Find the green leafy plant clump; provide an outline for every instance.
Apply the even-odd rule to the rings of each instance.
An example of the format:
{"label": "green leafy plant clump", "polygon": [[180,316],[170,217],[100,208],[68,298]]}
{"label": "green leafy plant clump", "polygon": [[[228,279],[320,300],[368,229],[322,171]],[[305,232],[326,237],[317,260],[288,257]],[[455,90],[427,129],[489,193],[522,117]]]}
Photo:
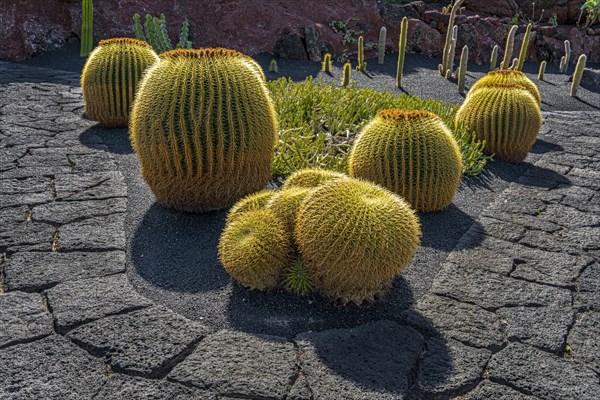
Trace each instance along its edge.
{"label": "green leafy plant clump", "polygon": [[[454,119],[459,106],[433,99],[423,100],[417,97],[404,94],[399,95],[389,92],[382,92],[365,88],[360,88],[352,84],[346,87],[340,87],[316,81],[310,78],[303,82],[294,82],[290,79],[282,78],[267,83],[279,119],[280,133],[273,165],[273,174],[278,175],[288,175],[303,168],[319,168],[347,172],[349,151],[357,135],[366,124],[382,109],[396,108],[408,110],[427,110],[437,115],[450,127],[454,127]],[[461,126],[451,129],[461,151],[464,174],[477,175],[491,158],[483,153],[483,146],[474,133]]]}

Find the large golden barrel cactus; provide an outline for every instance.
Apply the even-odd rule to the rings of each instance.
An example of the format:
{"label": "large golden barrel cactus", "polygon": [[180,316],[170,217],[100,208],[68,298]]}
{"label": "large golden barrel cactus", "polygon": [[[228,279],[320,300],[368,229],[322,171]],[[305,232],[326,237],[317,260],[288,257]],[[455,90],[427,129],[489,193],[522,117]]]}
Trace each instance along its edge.
{"label": "large golden barrel cactus", "polygon": [[258,208],[247,211],[226,225],[219,242],[219,257],[226,271],[241,285],[251,289],[266,290],[276,288],[283,280],[286,270],[291,263],[293,254],[292,245],[283,224],[272,210]]}
{"label": "large golden barrel cactus", "polygon": [[297,171],[290,175],[282,185],[282,189],[286,189],[294,187],[305,188],[315,188],[330,181],[348,178],[347,176],[341,173],[335,171],[322,169],[305,168]]}
{"label": "large golden barrel cactus", "polygon": [[468,92],[469,96],[474,93],[480,88],[488,84],[501,83],[499,84],[514,83],[523,86],[535,99],[539,107],[541,104],[541,96],[537,85],[526,76],[523,72],[510,69],[505,69],[503,70],[492,71],[475,82]]}
{"label": "large golden barrel cactus", "polygon": [[131,141],[140,161],[142,174],[159,201],[163,204],[182,211],[201,212],[228,208],[245,195],[265,188],[271,176],[271,167],[277,135],[277,120],[260,66],[251,58],[233,50],[221,49],[202,49],[196,50],[178,49],[161,54],[159,63],[149,70],[142,82],[134,104],[130,123]]}
{"label": "large golden barrel cactus", "polygon": [[328,182],[312,191],[301,205],[296,218],[295,234],[297,243],[304,262],[309,271],[316,289],[326,296],[344,303],[352,302],[356,304],[373,301],[375,297],[382,295],[389,286],[393,278],[404,270],[412,259],[420,243],[420,225],[417,217],[407,202],[393,193],[370,182],[350,178]]}
{"label": "large golden barrel cactus", "polygon": [[456,124],[462,123],[471,130],[476,132],[478,139],[485,140],[484,152],[488,154],[495,154],[495,157],[511,162],[520,162],[524,160],[535,141],[541,128],[541,113],[536,101],[532,95],[521,85],[511,83],[507,84],[488,84],[479,88],[465,100],[456,115]]}
{"label": "large golden barrel cactus", "polygon": [[372,121],[364,128],[351,149],[349,161],[349,171],[351,176],[370,180],[400,195],[417,210],[428,212],[444,209],[451,203],[459,185],[462,172],[462,161],[459,148],[451,132],[440,118],[428,111],[411,111],[395,109],[381,110]]}
{"label": "large golden barrel cactus", "polygon": [[294,227],[297,214],[299,207],[306,197],[310,194],[313,189],[301,187],[290,187],[279,191],[268,200],[266,207],[274,212],[286,226],[286,230],[291,238],[293,238]]}
{"label": "large golden barrel cactus", "polygon": [[101,41],[88,58],[82,72],[81,83],[85,104],[85,113],[88,118],[108,127],[127,127],[130,109],[132,105],[137,87],[146,69],[158,61],[158,57],[149,44],[143,41],[129,38],[115,38]]}
{"label": "large golden barrel cactus", "polygon": [[270,199],[277,193],[273,190],[267,189],[246,196],[241,199],[232,206],[228,212],[226,220],[226,223],[230,223],[241,215],[250,210],[262,208],[266,208],[266,206]]}

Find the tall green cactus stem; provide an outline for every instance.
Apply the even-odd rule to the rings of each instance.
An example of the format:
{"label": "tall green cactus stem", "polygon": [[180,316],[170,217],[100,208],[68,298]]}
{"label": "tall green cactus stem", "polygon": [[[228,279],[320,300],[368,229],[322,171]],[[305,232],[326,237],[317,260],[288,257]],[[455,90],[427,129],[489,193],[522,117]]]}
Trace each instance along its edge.
{"label": "tall green cactus stem", "polygon": [[157,27],[155,24],[154,19],[150,14],[146,14],[145,19],[144,25],[146,36],[148,42],[157,53],[162,53],[162,48],[158,38]]}
{"label": "tall green cactus stem", "polygon": [[521,71],[527,55],[528,46],[529,44],[531,31],[532,27],[532,23],[529,23],[526,28],[526,31],[524,37],[523,42],[520,49],[518,65],[517,64],[516,70]]}
{"label": "tall green cactus stem", "polygon": [[161,52],[164,52],[173,49],[170,39],[168,35],[166,24],[166,19],[164,14],[160,14],[160,18],[154,17],[154,23],[157,28],[156,30],[161,48]]}
{"label": "tall green cactus stem", "polygon": [[418,218],[407,202],[398,196],[370,182],[350,178],[327,183],[312,192],[301,204],[296,221],[295,234],[299,249],[306,266],[310,272],[316,290],[328,297],[344,304],[352,302],[358,305],[364,302],[371,302],[383,294],[390,285],[394,277],[400,274],[408,265],[414,256],[419,245],[421,233]]}
{"label": "tall green cactus stem", "polygon": [[331,55],[330,53],[326,53],[324,56],[322,63],[322,72],[331,73]]}
{"label": "tall green cactus stem", "polygon": [[88,118],[108,127],[127,127],[130,109],[133,103],[136,91],[146,69],[158,61],[158,57],[149,45],[145,42],[129,38],[113,38],[115,39],[102,40],[88,58],[81,75],[81,84],[85,105],[85,113]]}
{"label": "tall green cactus stem", "polygon": [[82,28],[80,42],[80,57],[86,57],[91,53],[93,46],[93,5],[92,0],[82,0]]}
{"label": "tall green cactus stem", "polygon": [[512,70],[496,70],[489,73],[474,83],[469,92],[469,96],[481,87],[491,83],[492,84],[499,83],[503,84],[510,83],[514,83],[523,86],[534,98],[539,105],[541,105],[541,97],[540,92],[536,84],[527,77],[523,72]]}
{"label": "tall green cactus stem", "polygon": [[419,211],[429,212],[441,210],[449,206],[458,188],[462,172],[462,161],[459,147],[451,132],[439,117],[428,111],[412,111],[392,109],[380,111],[372,121],[368,123],[356,140],[350,152],[349,163],[349,173],[352,177],[364,179],[374,182],[401,196],[415,209]]}
{"label": "tall green cactus stem", "polygon": [[438,67],[439,71],[442,76],[446,76],[448,69],[450,69],[450,50],[452,39],[455,37],[454,32],[454,27],[455,17],[457,12],[460,8],[464,0],[457,0],[455,4],[451,8],[446,36],[445,43],[443,51],[443,55],[442,64]]}
{"label": "tall green cactus stem", "polygon": [[218,250],[220,261],[225,269],[239,284],[250,289],[261,290],[275,289],[283,280],[285,272],[292,259],[293,252],[291,243],[283,224],[273,211],[266,209],[254,209],[245,213],[226,225],[219,241]]}
{"label": "tall green cactus stem", "polygon": [[408,20],[405,16],[401,22],[400,28],[399,47],[398,61],[397,65],[396,82],[396,87],[402,88],[402,84],[403,72],[405,57],[405,52],[407,40]]}
{"label": "tall green cactus stem", "polygon": [[378,64],[384,64],[385,55],[386,47],[385,49],[387,31],[386,27],[381,27],[380,30],[379,34],[378,47]]}
{"label": "tall green cactus stem", "polygon": [[570,91],[570,96],[575,97],[577,93],[586,64],[587,58],[585,54],[581,54],[576,65],[575,71],[573,75],[571,88]]}
{"label": "tall green cactus stem", "polygon": [[366,71],[366,63],[364,59],[364,40],[362,35],[358,39],[358,63],[356,67],[357,71]]}
{"label": "tall green cactus stem", "polygon": [[492,71],[496,69],[499,46],[497,45],[495,45],[492,50],[491,58],[490,63],[490,69],[488,70]]}
{"label": "tall green cactus stem", "polygon": [[189,38],[189,22],[186,20],[184,20],[181,25],[180,31],[179,42],[178,42],[176,47],[179,48],[188,48],[188,49],[192,47],[192,43],[191,42],[188,38]]}
{"label": "tall green cactus stem", "polygon": [[141,173],[161,204],[183,211],[202,212],[227,208],[244,196],[264,188],[271,177],[271,165],[277,140],[277,120],[261,68],[253,59],[233,50],[204,48],[200,49],[178,49],[161,54],[159,63],[147,72],[141,84],[133,106],[130,122],[130,138],[141,165]]}
{"label": "tall green cactus stem", "polygon": [[277,63],[275,59],[272,59],[270,63],[269,70],[269,71],[273,73],[277,73],[279,72]]}
{"label": "tall green cactus stem", "polygon": [[540,109],[535,99],[523,86],[513,83],[491,83],[477,89],[474,93],[469,95],[458,111],[455,120],[457,125],[461,123],[470,130],[475,132],[479,140],[485,140],[484,153],[489,154],[494,154],[497,158],[516,163],[524,160],[535,141],[539,133],[541,125],[541,116]]}
{"label": "tall green cactus stem", "polygon": [[540,65],[539,71],[538,74],[538,80],[543,81],[544,81],[544,75],[547,63],[546,61],[542,61]]}
{"label": "tall green cactus stem", "polygon": [[518,58],[514,58],[509,68],[508,69],[514,70],[518,70],[515,68],[517,68],[519,61],[519,59]]}
{"label": "tall green cactus stem", "polygon": [[513,25],[510,30],[507,38],[504,52],[504,56],[501,64],[499,69],[509,69],[512,60],[512,56],[514,49],[514,39],[519,26]]}
{"label": "tall green cactus stem", "polygon": [[562,56],[560,60],[559,68],[559,72],[562,73],[563,73],[564,70],[565,60],[566,59],[565,56]]}
{"label": "tall green cactus stem", "polygon": [[351,76],[351,65],[348,61],[347,63],[345,63],[343,67],[343,71],[341,83],[341,86],[345,87],[349,85],[350,84]]}
{"label": "tall green cactus stem", "polygon": [[570,61],[571,51],[571,47],[569,39],[564,41],[565,53],[564,59],[565,60],[561,59],[560,73],[567,73]]}
{"label": "tall green cactus stem", "polygon": [[465,45],[462,50],[461,55],[459,67],[457,74],[458,76],[458,90],[460,94],[464,94],[465,84],[465,79],[467,68],[468,63],[469,51],[468,46]]}
{"label": "tall green cactus stem", "polygon": [[137,40],[143,41],[146,41],[146,38],[144,34],[144,29],[142,24],[141,23],[140,15],[136,12],[133,16],[133,22],[134,20],[133,26],[133,30]]}
{"label": "tall green cactus stem", "polygon": [[451,43],[451,45],[449,55],[449,66],[448,70],[450,71],[450,75],[451,77],[454,72],[454,63],[456,52],[456,46],[458,38],[458,26],[455,26],[453,31],[454,33]]}

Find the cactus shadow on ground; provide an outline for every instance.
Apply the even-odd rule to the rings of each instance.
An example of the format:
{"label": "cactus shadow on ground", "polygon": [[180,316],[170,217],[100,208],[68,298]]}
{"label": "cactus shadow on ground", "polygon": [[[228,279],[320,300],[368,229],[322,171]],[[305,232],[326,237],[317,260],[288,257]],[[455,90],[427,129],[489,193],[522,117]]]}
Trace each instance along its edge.
{"label": "cactus shadow on ground", "polygon": [[[119,154],[124,155],[133,153],[133,150],[130,144],[128,130],[125,128],[114,128],[110,129],[102,127],[99,123],[82,132],[79,137],[80,142],[85,145],[92,148],[98,148],[114,154]],[[111,143],[111,145],[107,145],[107,143]]]}

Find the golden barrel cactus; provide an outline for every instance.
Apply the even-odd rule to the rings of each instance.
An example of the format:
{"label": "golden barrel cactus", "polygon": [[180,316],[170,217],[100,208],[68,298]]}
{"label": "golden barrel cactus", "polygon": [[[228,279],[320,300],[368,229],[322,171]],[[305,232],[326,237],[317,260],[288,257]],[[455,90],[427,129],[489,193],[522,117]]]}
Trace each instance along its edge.
{"label": "golden barrel cactus", "polygon": [[247,211],[231,222],[227,224],[220,238],[218,251],[220,260],[226,271],[239,283],[243,286],[251,289],[262,290],[274,289],[283,281],[287,268],[291,263],[293,254],[292,245],[283,224],[273,211],[259,208]]}
{"label": "golden barrel cactus", "polygon": [[130,124],[131,143],[140,160],[142,174],[160,203],[182,211],[203,212],[227,208],[244,196],[265,188],[271,176],[271,167],[277,135],[277,120],[261,68],[253,59],[236,51],[218,48],[208,49],[178,49],[161,54],[159,63],[150,69],[141,83],[133,108]]}
{"label": "golden barrel cactus", "polygon": [[381,110],[372,121],[364,128],[351,149],[349,161],[349,171],[351,176],[372,181],[400,195],[417,210],[428,212],[444,209],[451,203],[459,185],[462,174],[462,161],[459,147],[451,132],[440,118],[428,111],[411,111],[395,109]]}
{"label": "golden barrel cactus", "polygon": [[475,82],[468,92],[469,96],[474,93],[480,88],[490,84],[494,84],[498,83],[502,84],[513,83],[523,86],[534,98],[539,106],[541,105],[541,96],[537,85],[532,81],[521,71],[509,69],[492,71]]}
{"label": "golden barrel cactus", "polygon": [[227,215],[226,222],[229,223],[241,215],[250,210],[262,208],[266,208],[266,206],[270,199],[277,193],[273,190],[264,190],[248,195],[244,197],[234,204],[230,209]]}
{"label": "golden barrel cactus", "polygon": [[286,230],[291,238],[293,237],[295,222],[298,210],[301,204],[307,196],[311,193],[312,189],[300,187],[291,187],[279,191],[268,200],[266,207],[274,212],[286,226]]}
{"label": "golden barrel cactus", "polygon": [[349,178],[329,182],[312,191],[302,203],[297,215],[295,230],[296,241],[304,262],[310,273],[315,289],[326,296],[344,303],[352,302],[359,305],[364,301],[371,302],[386,291],[394,277],[400,274],[408,265],[414,256],[419,245],[421,232],[418,218],[407,202],[393,193],[370,182]]}
{"label": "golden barrel cactus", "polygon": [[286,189],[295,187],[302,188],[315,188],[330,181],[348,178],[347,175],[331,170],[319,169],[305,168],[292,173],[285,181],[282,186],[282,189]]}
{"label": "golden barrel cactus", "polygon": [[81,84],[85,105],[85,113],[88,118],[108,127],[127,127],[130,109],[133,103],[136,90],[145,70],[158,61],[158,57],[149,44],[143,41],[129,38],[114,38],[100,41],[98,45],[88,58],[83,69],[81,77]]}
{"label": "golden barrel cactus", "polygon": [[541,126],[541,116],[540,109],[535,99],[528,90],[522,86],[514,83],[500,84],[488,84],[479,88],[472,94],[467,97],[457,113],[455,120],[457,124],[463,123],[468,129],[475,131],[479,140],[485,140],[484,153],[493,154],[497,158],[516,163],[524,160],[538,136]]}

